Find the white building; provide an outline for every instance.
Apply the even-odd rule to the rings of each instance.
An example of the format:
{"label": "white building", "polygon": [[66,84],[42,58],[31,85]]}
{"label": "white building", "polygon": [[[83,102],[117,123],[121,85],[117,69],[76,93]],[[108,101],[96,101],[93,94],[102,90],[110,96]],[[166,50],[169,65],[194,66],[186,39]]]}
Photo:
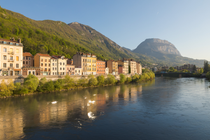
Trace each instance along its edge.
{"label": "white building", "polygon": [[57,75],[58,73],[58,69],[57,71],[58,66],[57,65],[58,59],[53,57],[52,56],[50,62],[51,60],[51,74],[49,75]]}
{"label": "white building", "polygon": [[[65,56],[60,56],[52,55],[52,58],[56,59],[57,61],[56,60],[57,64],[57,73],[55,74],[60,75],[66,75],[66,68],[67,62],[67,58],[63,57]],[[55,71],[56,70],[52,71],[55,72]],[[52,60],[52,62],[51,65],[53,62]]]}
{"label": "white building", "polygon": [[75,68],[75,74],[73,75],[82,75],[82,68]]}
{"label": "white building", "polygon": [[18,39],[18,41],[14,41],[16,40],[13,38],[9,40],[4,39],[0,39],[0,75],[5,76],[17,76],[22,74],[23,58],[23,44],[21,43],[21,39]]}

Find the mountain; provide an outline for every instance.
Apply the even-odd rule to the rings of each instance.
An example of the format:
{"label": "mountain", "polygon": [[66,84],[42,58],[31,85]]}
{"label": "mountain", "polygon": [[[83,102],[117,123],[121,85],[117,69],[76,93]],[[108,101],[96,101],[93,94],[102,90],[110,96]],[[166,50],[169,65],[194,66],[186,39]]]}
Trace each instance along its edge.
{"label": "mountain", "polygon": [[[154,54],[149,56],[149,53],[142,53],[138,51],[132,51],[126,48],[121,47],[116,43],[110,39],[91,27],[77,22],[74,22],[69,24],[59,21],[45,20],[41,21],[37,21],[26,17],[18,13],[8,10],[4,9],[0,7],[0,38],[10,39],[10,37],[14,37],[16,40],[20,37],[24,46],[23,50],[29,52],[34,55],[39,52],[40,53],[47,53],[51,55],[63,55],[68,58],[72,58],[76,52],[88,52],[92,53],[96,55],[98,59],[103,60],[112,59],[117,60],[123,58],[132,58],[137,61],[140,61],[143,66],[152,66],[157,64],[161,66],[164,65],[178,65],[195,61],[192,59],[184,58],[180,56],[178,52],[170,50],[165,49],[161,49],[163,55],[158,55],[162,58],[157,58],[155,54],[158,53],[158,49],[150,51]],[[177,58],[172,60],[171,54],[165,52],[178,53],[173,56]],[[182,58],[181,62],[177,60]],[[198,62],[203,65],[203,60],[202,63]]]}
{"label": "mountain", "polygon": [[132,51],[133,52],[139,55],[139,56],[143,54],[148,56],[153,59],[152,60],[152,61],[160,65],[177,66],[179,66],[185,64],[194,64],[197,66],[202,67],[205,60],[199,60],[185,57],[181,56],[180,52],[177,49],[173,44],[165,40],[163,40],[155,38],[150,38],[152,39],[147,39],[138,45],[137,48]]}
{"label": "mountain", "polygon": [[4,9],[0,7],[0,38],[10,39],[10,37],[14,37],[16,39],[21,38],[22,42],[24,46],[24,51],[30,52],[34,55],[39,52],[42,53],[47,53],[51,55],[63,55],[68,58],[72,58],[75,53],[79,51],[82,52],[88,52],[96,54],[97,58],[102,60],[109,59],[115,59],[115,60],[123,58],[132,58],[137,61],[141,61],[142,65],[150,65],[150,62],[146,62],[151,58],[143,55],[137,55],[134,53],[123,48],[116,43],[110,39],[89,26],[75,22],[69,24],[59,21],[45,20],[41,21],[37,21],[26,17],[18,13],[8,10]]}

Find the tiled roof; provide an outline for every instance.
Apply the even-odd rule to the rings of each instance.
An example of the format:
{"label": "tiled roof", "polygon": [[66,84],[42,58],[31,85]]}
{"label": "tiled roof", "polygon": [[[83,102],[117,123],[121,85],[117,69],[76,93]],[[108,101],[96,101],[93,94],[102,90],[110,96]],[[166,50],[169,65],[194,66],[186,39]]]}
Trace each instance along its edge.
{"label": "tiled roof", "polygon": [[48,54],[45,54],[37,53],[36,55],[48,57],[52,57]]}
{"label": "tiled roof", "polygon": [[0,41],[13,42],[17,43],[19,42],[15,41],[4,39],[0,38]]}
{"label": "tiled roof", "polygon": [[23,52],[23,56],[29,56],[33,57],[33,55],[31,53],[27,52]]}

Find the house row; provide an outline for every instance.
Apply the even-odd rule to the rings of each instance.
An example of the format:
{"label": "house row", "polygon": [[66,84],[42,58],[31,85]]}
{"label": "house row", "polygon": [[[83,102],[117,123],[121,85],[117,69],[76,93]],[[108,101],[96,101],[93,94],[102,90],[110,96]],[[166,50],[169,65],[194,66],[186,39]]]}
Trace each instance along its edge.
{"label": "house row", "polygon": [[73,57],[73,59],[69,59],[62,56],[53,55],[38,53],[34,56],[28,52],[23,52],[23,44],[21,43],[21,39],[16,40],[13,38],[9,39],[11,40],[1,39],[0,40],[0,75],[5,76],[10,76],[27,75],[31,74],[36,75],[88,75],[90,74],[97,75],[114,74],[112,75],[125,74],[134,74],[136,73],[141,74],[142,70],[141,64],[136,62],[132,59],[124,59],[116,61],[112,60],[105,61],[97,60],[96,55],[89,53],[85,53],[77,52]]}

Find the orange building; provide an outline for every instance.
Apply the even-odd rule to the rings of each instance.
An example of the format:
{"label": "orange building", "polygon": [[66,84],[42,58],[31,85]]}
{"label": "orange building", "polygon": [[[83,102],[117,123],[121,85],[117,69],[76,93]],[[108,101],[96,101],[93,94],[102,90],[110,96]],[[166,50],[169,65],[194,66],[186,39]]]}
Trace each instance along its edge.
{"label": "orange building", "polygon": [[97,60],[96,64],[97,68],[97,75],[104,75],[105,73],[105,61]]}
{"label": "orange building", "polygon": [[50,75],[51,69],[51,60],[50,62],[51,56],[49,54],[45,54],[37,53],[34,57],[34,67],[40,67],[41,69],[40,68],[41,72],[40,75]]}

